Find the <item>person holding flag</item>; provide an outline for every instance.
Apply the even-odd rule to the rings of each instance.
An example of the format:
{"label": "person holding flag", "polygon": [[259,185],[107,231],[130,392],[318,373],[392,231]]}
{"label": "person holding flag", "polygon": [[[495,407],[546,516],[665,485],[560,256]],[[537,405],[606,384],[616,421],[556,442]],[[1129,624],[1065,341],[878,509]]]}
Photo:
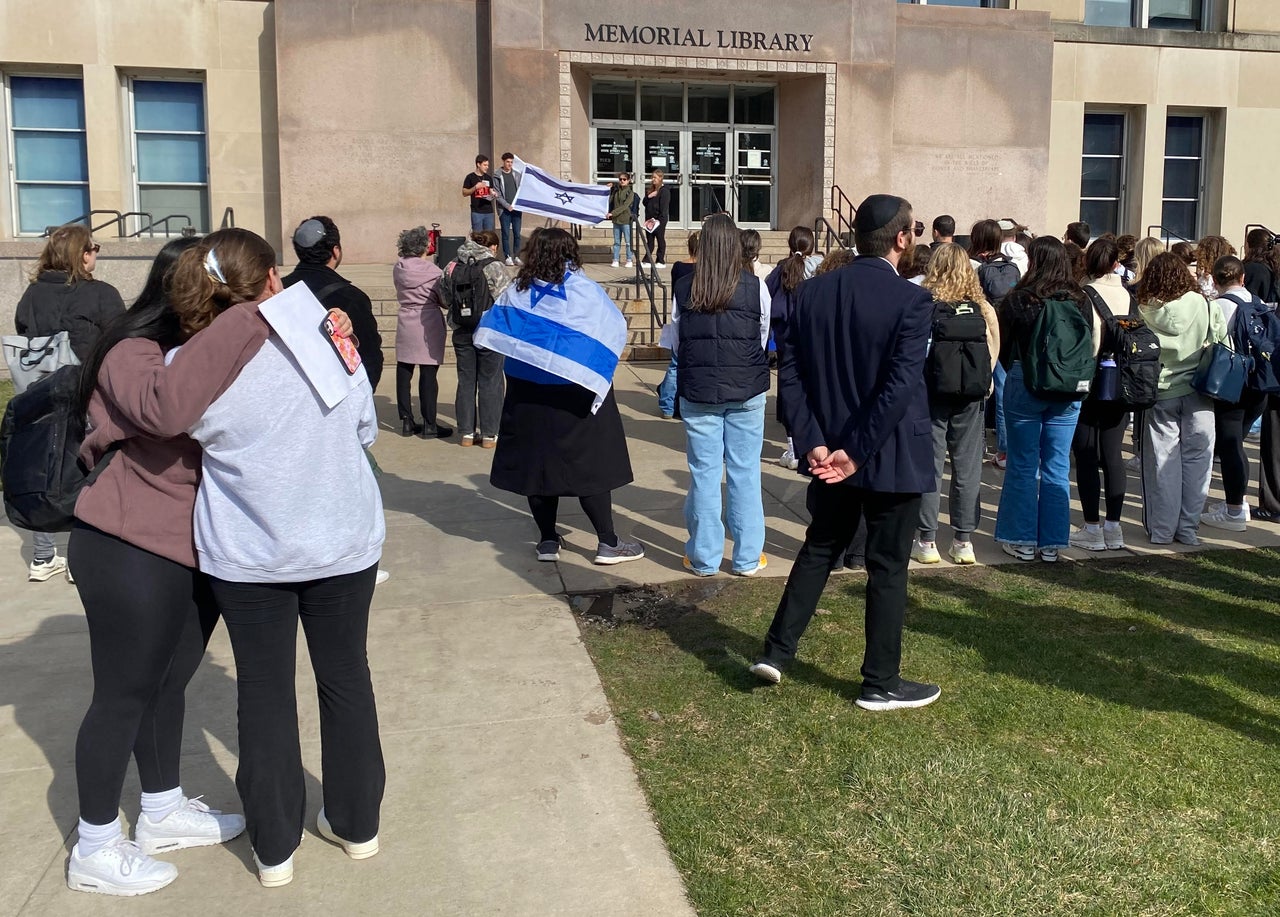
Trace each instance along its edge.
{"label": "person holding flag", "polygon": [[[601,286],[584,276],[577,242],[562,228],[539,228],[530,235],[517,279],[484,315],[473,337],[476,345],[505,355],[506,392],[490,480],[494,487],[526,497],[539,532],[538,561],[558,561],[562,542],[556,527],[560,497],[577,497],[599,540],[593,562],[607,566],[643,558],[643,545],[617,536],[612,515],[611,492],[634,480],[625,435],[613,392],[613,377],[626,337],[626,320]],[[527,172],[519,194],[531,185]]]}

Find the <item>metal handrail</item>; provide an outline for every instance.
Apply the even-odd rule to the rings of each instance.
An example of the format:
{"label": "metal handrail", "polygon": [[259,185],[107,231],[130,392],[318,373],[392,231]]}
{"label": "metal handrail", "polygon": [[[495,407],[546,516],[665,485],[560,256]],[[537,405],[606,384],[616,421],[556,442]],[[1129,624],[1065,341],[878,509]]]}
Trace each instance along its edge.
{"label": "metal handrail", "polygon": [[[656,262],[652,260],[654,252],[652,245],[648,244],[648,236],[639,217],[632,217],[631,248],[635,269],[634,281],[639,298],[642,285],[648,298],[650,307],[650,343],[654,342],[662,327],[668,322],[668,297],[666,285],[662,283],[656,267]],[[649,267],[646,273],[644,266],[646,262],[640,257],[640,245],[642,238],[645,242],[645,253],[650,256]],[[661,310],[657,307],[660,290]]]}
{"label": "metal handrail", "polygon": [[1244,235],[1246,238],[1251,231],[1255,229],[1262,229],[1266,231],[1275,239],[1277,238],[1277,234],[1264,224],[1247,224],[1244,231]]}
{"label": "metal handrail", "polygon": [[186,224],[179,232],[183,235],[192,235],[195,231],[193,222],[190,217],[184,214],[171,214],[159,220],[153,220],[126,238],[139,238],[144,232],[154,239],[156,226],[164,226],[165,239],[170,237],[169,220],[185,220]]}
{"label": "metal handrail", "polygon": [[[70,225],[82,222],[90,223],[90,232],[92,233],[112,225],[119,225],[118,236],[123,238],[123,226],[122,222],[124,215],[120,211],[107,209],[96,209],[67,222],[56,226],[47,226],[41,237],[49,237],[60,225]],[[91,224],[91,217],[100,214],[114,214],[114,219],[95,227]]]}
{"label": "metal handrail", "polygon": [[235,221],[235,215],[233,207],[227,206],[224,211],[220,227],[221,229],[234,228],[236,224]]}
{"label": "metal handrail", "polygon": [[1161,231],[1163,235],[1157,237],[1163,239],[1171,238],[1194,245],[1194,240],[1188,239],[1167,229],[1162,225],[1154,224],[1147,227],[1146,236],[1153,236],[1152,230],[1157,229]]}
{"label": "metal handrail", "polygon": [[[836,215],[838,230],[852,233],[854,229],[853,223],[857,208],[845,194],[839,185],[832,185],[829,203],[831,211]],[[848,216],[845,215],[845,207],[848,211]]]}
{"label": "metal handrail", "polygon": [[814,228],[815,237],[819,240],[818,244],[823,250],[824,256],[831,251],[833,240],[836,247],[844,248],[843,240],[838,232],[825,217],[820,216],[815,219]]}

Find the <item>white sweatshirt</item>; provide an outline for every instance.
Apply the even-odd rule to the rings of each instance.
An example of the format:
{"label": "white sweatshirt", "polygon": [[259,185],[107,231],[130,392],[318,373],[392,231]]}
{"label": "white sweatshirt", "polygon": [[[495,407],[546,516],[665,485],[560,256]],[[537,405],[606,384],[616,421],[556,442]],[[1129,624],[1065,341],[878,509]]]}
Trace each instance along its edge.
{"label": "white sweatshirt", "polygon": [[379,561],[386,531],[380,492],[363,447],[373,443],[377,429],[370,386],[366,380],[332,410],[326,409],[279,338],[273,335],[189,433],[203,447],[203,473],[193,517],[199,569],[215,578],[236,582],[301,582],[364,570]]}

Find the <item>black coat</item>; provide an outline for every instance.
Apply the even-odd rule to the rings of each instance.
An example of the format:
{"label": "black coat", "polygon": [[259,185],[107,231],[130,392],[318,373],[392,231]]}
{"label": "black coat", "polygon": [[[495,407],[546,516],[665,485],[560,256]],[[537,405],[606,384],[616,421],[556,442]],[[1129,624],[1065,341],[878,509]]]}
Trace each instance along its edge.
{"label": "black coat", "polygon": [[381,337],[371,302],[366,294],[326,265],[299,263],[293,272],[283,279],[284,286],[288,287],[298,282],[305,282],[309,289],[320,298],[323,306],[342,310],[349,316],[358,345],[358,351],[372,386],[375,392],[382,372],[384,360]]}
{"label": "black coat", "polygon": [[17,306],[15,321],[17,334],[37,337],[68,331],[71,347],[77,358],[84,362],[109,321],[126,310],[118,289],[107,283],[95,280],[82,280],[67,284],[67,273],[47,270],[26,288]]}

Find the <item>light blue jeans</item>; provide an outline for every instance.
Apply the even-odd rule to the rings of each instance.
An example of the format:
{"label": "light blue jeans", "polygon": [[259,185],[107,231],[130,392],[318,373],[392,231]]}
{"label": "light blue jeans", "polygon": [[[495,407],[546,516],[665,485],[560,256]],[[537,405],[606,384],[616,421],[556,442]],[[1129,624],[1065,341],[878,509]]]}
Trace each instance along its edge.
{"label": "light blue jeans", "polygon": [[[685,549],[695,573],[710,574],[718,571],[723,558],[726,524],[733,543],[732,568],[736,574],[757,568],[766,537],[761,485],[761,454],[763,443],[766,392],[745,401],[717,405],[696,403],[680,398],[680,407],[687,438],[687,459],[692,479],[685,503],[685,516],[689,537]],[[727,473],[727,511],[722,522],[721,473]]]}
{"label": "light blue jeans", "polygon": [[[613,229],[612,261],[633,261],[632,250],[632,223],[618,224],[614,223]],[[620,247],[625,258],[620,258]]]}
{"label": "light blue jeans", "polygon": [[995,402],[995,426],[997,442],[996,452],[1001,453],[1007,453],[1008,449],[1004,404],[1004,394],[1007,372],[998,360],[993,370],[993,395]]}
{"label": "light blue jeans", "polygon": [[675,407],[677,376],[677,355],[673,350],[671,359],[663,379],[659,385],[657,390],[660,413],[665,416],[675,414]]}
{"label": "light blue jeans", "polygon": [[997,541],[1017,546],[1055,549],[1067,547],[1070,533],[1070,450],[1080,411],[1079,401],[1051,402],[1033,397],[1024,385],[1022,364],[1016,363],[1009,369],[1005,388],[1004,409],[1008,441],[1007,463],[997,517],[995,536]]}

